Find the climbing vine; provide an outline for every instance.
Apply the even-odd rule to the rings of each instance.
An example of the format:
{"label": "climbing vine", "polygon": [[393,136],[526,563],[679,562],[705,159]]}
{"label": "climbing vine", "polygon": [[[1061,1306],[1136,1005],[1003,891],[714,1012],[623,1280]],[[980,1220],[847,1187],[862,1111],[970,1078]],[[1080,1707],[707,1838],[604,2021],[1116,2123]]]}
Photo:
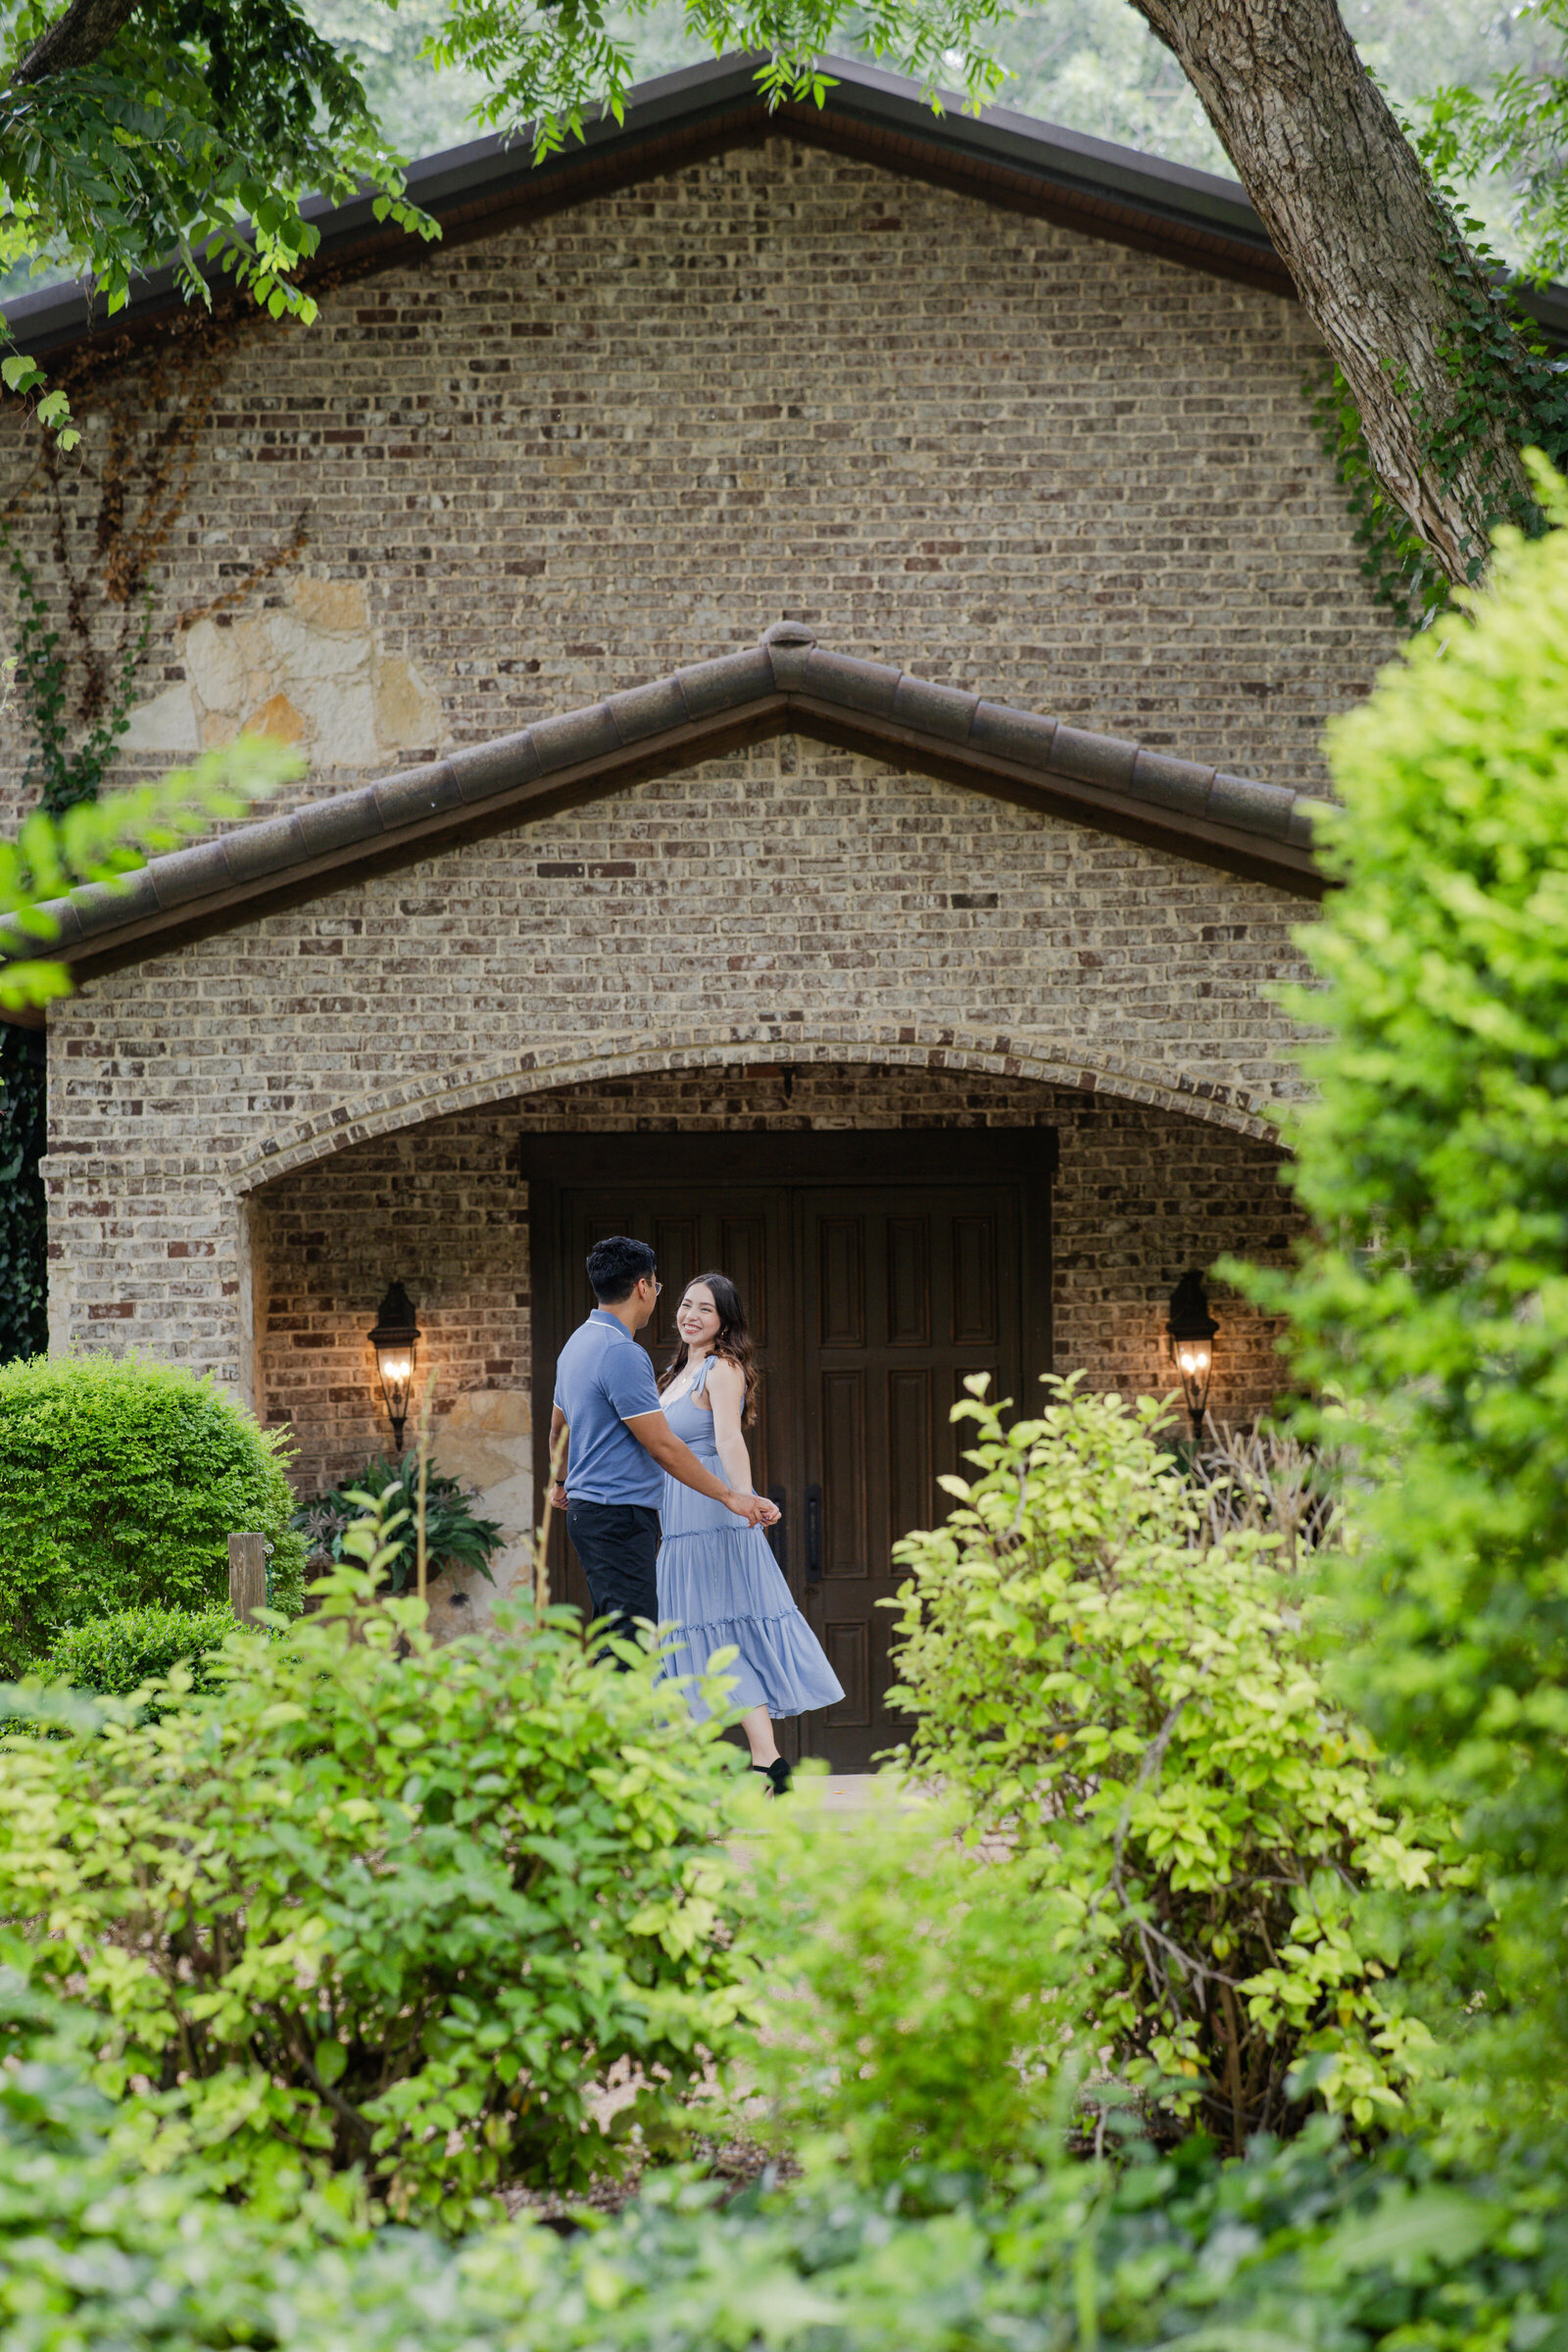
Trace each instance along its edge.
{"label": "climbing vine", "polygon": [[0,1363],[30,1355],[47,1348],[47,1271],[45,1192],[38,1165],[46,1141],[44,1041],[42,1034],[0,1024]]}
{"label": "climbing vine", "polygon": [[[1568,457],[1568,362],[1553,357],[1506,283],[1505,265],[1486,244],[1483,223],[1465,213],[1444,176],[1446,150],[1406,124],[1407,133],[1425,160],[1450,233],[1441,257],[1459,314],[1459,327],[1442,355],[1456,396],[1442,421],[1418,394],[1410,396],[1421,466],[1447,492],[1476,453],[1490,447],[1493,427],[1501,418],[1515,448],[1540,447],[1560,470]],[[1309,375],[1306,390],[1320,438],[1346,497],[1365,577],[1376,601],[1403,626],[1425,626],[1447,605],[1451,586],[1430,549],[1377,475],[1348,382],[1336,366]],[[1467,552],[1467,579],[1479,580],[1488,559],[1491,532],[1502,523],[1514,523],[1534,538],[1548,527],[1543,510],[1499,470],[1473,526]]]}
{"label": "climbing vine", "polygon": [[[99,795],[139,698],[138,682],[153,635],[152,577],[186,504],[199,445],[221,384],[235,331],[232,323],[206,320],[155,347],[138,369],[133,398],[101,402],[101,423],[73,458],[46,432],[32,474],[0,522],[0,557],[12,587],[14,649],[9,664],[11,705],[29,738],[24,788],[54,816]],[[0,1362],[47,1347],[46,1194],[37,1168],[45,1147],[43,1036],[0,1024]],[[203,611],[222,610],[297,556],[306,542],[302,524],[276,550],[230,583]],[[90,354],[61,372],[75,414],[82,415],[107,368],[122,366],[124,349]],[[47,586],[18,541],[23,506],[27,506],[33,555],[49,554]],[[200,612],[181,612],[175,627],[190,627]]]}

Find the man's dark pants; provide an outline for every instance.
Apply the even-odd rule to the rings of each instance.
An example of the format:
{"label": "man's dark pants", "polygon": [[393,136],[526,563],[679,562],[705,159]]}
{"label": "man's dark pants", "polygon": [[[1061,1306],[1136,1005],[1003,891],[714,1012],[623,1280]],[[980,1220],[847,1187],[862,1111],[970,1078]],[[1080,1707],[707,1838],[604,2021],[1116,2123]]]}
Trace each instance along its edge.
{"label": "man's dark pants", "polygon": [[611,1618],[612,1634],[632,1638],[635,1618],[658,1621],[656,1565],[660,1537],[660,1516],[656,1507],[567,1499],[566,1531],[588,1583],[595,1618]]}

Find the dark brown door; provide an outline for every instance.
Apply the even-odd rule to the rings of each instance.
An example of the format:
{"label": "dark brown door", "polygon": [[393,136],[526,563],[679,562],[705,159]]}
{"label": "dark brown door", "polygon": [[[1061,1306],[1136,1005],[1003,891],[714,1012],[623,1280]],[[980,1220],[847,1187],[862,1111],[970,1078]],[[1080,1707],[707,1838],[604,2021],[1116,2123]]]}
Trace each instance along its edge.
{"label": "dark brown door", "polygon": [[1016,1188],[980,1186],[811,1192],[800,1203],[805,1320],[799,1363],[807,1485],[806,1564],[808,1613],[847,1696],[805,1728],[808,1752],[824,1754],[836,1769],[863,1769],[900,1735],[900,1717],[889,1707],[891,1600],[901,1580],[891,1549],[902,1534],[938,1524],[950,1507],[936,1480],[958,1467],[963,1437],[949,1417],[967,1374],[990,1373],[993,1395],[1018,1395],[1022,1284]]}
{"label": "dark brown door", "polygon": [[[966,1373],[991,1372],[996,1393],[1023,1399],[1022,1378],[1049,1368],[1049,1131],[1026,1130],[975,1139],[952,1134],[684,1137],[650,1134],[529,1140],[524,1152],[533,1230],[536,1395],[548,1401],[556,1350],[591,1307],[582,1266],[592,1241],[621,1231],[653,1243],[664,1290],[647,1339],[662,1369],[674,1343],[673,1314],[685,1283],[709,1266],[729,1272],[747,1303],[763,1369],[760,1425],[748,1434],[756,1485],[782,1499],[785,1517],[772,1542],[793,1592],[846,1689],[839,1706],[779,1727],[785,1752],[820,1756],[835,1770],[865,1770],[904,1729],[889,1707],[891,1612],[876,1605],[897,1591],[891,1545],[906,1531],[938,1523],[949,1506],[935,1480],[957,1466],[963,1439],[949,1418]],[[552,1544],[552,1591],[585,1608],[587,1592],[559,1526]],[[537,1414],[542,1478],[549,1409]],[[636,1168],[611,1175],[623,1154]]]}

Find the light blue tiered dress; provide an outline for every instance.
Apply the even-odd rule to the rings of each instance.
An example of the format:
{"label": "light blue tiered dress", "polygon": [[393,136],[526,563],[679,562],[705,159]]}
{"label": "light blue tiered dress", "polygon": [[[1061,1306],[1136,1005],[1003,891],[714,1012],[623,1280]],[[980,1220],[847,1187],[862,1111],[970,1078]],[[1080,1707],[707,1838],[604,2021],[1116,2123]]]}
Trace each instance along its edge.
{"label": "light blue tiered dress", "polygon": [[[702,1673],[715,1650],[732,1646],[740,1653],[723,1672],[731,1684],[730,1703],[744,1711],[764,1704],[771,1718],[784,1718],[832,1705],[844,1696],[843,1688],[793,1599],[761,1528],[750,1528],[735,1513],[666,1476],[661,1507],[662,1541],[656,1567],[660,1623],[677,1626],[685,1639],[669,1655],[668,1673],[685,1677]],[[708,1357],[692,1390],[664,1407],[670,1428],[718,1479],[729,1482],[716,1448],[713,1415],[695,1400],[704,1394],[713,1357]],[[687,1701],[698,1720],[710,1712],[688,1685]]]}

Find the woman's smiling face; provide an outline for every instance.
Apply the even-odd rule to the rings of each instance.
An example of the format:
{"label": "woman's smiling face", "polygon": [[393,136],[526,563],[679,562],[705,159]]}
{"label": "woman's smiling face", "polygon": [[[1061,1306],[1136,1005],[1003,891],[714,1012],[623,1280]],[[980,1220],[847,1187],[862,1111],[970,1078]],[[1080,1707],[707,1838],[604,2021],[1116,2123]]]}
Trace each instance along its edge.
{"label": "woman's smiling face", "polygon": [[677,1330],[688,1348],[709,1346],[715,1340],[721,1326],[721,1319],[710,1289],[706,1284],[695,1283],[688,1288],[681,1300],[676,1317]]}

